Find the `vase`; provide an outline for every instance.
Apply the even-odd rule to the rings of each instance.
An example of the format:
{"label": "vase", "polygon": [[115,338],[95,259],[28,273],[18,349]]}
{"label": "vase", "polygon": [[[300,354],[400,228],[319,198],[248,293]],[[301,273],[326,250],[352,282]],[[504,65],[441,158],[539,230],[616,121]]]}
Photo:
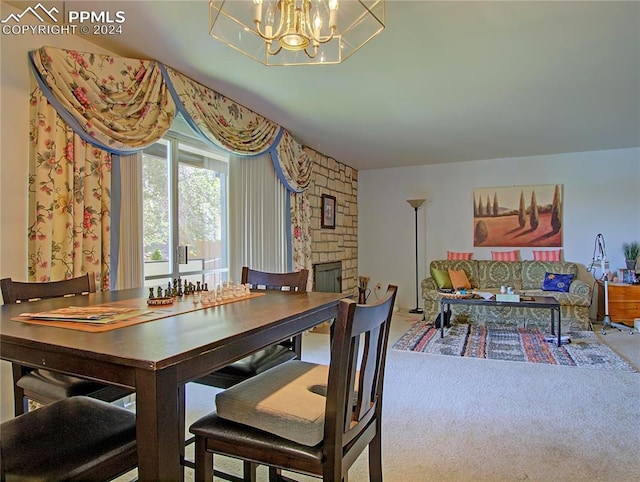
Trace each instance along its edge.
{"label": "vase", "polygon": [[359,304],[366,304],[367,299],[370,293],[370,289],[362,288],[358,288],[359,292],[359,296],[358,301]]}
{"label": "vase", "polygon": [[626,261],[626,265],[627,269],[632,270],[633,270],[635,273],[637,260],[634,259],[634,260],[627,259]]}

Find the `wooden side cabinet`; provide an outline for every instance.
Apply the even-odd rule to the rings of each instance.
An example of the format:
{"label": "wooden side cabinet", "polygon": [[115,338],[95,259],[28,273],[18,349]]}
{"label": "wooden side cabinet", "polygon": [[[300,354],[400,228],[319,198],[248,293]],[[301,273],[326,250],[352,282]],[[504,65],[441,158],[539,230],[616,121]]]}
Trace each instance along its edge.
{"label": "wooden side cabinet", "polygon": [[[609,315],[612,321],[624,324],[630,326],[634,326],[634,318],[640,318],[640,285],[635,285],[608,282],[608,299]],[[598,321],[603,320],[605,312],[604,297],[604,283],[598,280]]]}

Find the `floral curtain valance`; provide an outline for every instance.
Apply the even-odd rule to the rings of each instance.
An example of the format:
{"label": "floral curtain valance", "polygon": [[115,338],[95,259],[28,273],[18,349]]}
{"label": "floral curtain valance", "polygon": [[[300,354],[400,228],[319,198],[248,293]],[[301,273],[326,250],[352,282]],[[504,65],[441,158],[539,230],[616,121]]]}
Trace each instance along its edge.
{"label": "floral curtain valance", "polygon": [[224,96],[192,80],[169,67],[163,66],[170,89],[178,108],[190,125],[209,141],[239,156],[251,156],[270,151],[275,169],[282,183],[292,192],[302,192],[309,187],[311,176],[311,161],[302,148],[287,131],[277,124],[236,103]]}
{"label": "floral curtain valance", "polygon": [[35,77],[48,99],[59,114],[84,139],[113,153],[126,154],[137,151],[159,140],[171,126],[178,108],[188,123],[206,139],[236,155],[249,156],[270,152],[279,178],[291,192],[302,192],[309,187],[311,176],[311,160],[290,133],[274,122],[248,109],[173,69],[153,61],[126,58],[47,47],[43,47],[31,52],[30,58]]}
{"label": "floral curtain valance", "polygon": [[165,81],[158,63],[154,61],[133,59],[47,47],[32,51],[30,57],[35,76],[49,100],[59,113],[81,136],[83,131],[89,136],[88,140],[113,152],[121,153],[134,152],[160,139],[172,124],[175,114],[175,105]]}
{"label": "floral curtain valance", "polygon": [[295,141],[289,132],[285,130],[276,148],[276,155],[274,160],[274,164],[279,177],[283,183],[290,191],[298,193],[305,191],[309,186],[311,181],[312,167],[311,160],[300,144]]}
{"label": "floral curtain valance", "polygon": [[243,156],[260,154],[268,151],[276,139],[281,129],[279,125],[272,121],[255,113],[220,94],[196,82],[171,68],[163,66],[175,101],[182,113],[193,128],[210,141],[234,154]]}

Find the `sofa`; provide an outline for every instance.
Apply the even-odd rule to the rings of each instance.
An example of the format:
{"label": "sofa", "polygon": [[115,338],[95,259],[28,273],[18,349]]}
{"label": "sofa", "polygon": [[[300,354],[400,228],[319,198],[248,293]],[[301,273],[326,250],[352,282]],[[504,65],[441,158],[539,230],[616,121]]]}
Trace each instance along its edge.
{"label": "sofa", "polygon": [[[471,285],[471,289],[484,292],[499,293],[501,286],[511,286],[515,292],[527,296],[551,296],[559,301],[563,332],[588,330],[592,329],[589,314],[592,297],[592,285],[577,278],[579,265],[569,262],[524,261],[458,260],[433,260],[430,266],[430,273],[434,273],[433,269],[444,270],[463,270]],[[472,323],[491,326],[514,326],[549,329],[550,317],[548,309],[523,308],[516,306],[501,307],[478,305],[451,305],[451,319],[453,323]],[[426,321],[433,321],[440,312],[440,300],[442,296],[432,275],[421,282],[425,317]],[[567,292],[542,290],[546,273],[574,275]]]}

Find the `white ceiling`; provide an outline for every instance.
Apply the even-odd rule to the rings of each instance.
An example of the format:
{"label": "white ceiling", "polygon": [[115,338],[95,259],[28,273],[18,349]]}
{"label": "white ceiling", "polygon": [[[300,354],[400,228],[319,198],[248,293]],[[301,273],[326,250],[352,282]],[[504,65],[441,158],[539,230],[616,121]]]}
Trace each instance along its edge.
{"label": "white ceiling", "polygon": [[208,0],[188,1],[66,2],[66,8],[122,10],[127,14],[122,35],[96,37],[89,39],[123,56],[154,58],[286,127],[302,143],[357,169],[365,169],[620,148],[640,146],[640,2],[590,1],[386,1],[386,29],[340,66],[266,67],[208,36]]}

